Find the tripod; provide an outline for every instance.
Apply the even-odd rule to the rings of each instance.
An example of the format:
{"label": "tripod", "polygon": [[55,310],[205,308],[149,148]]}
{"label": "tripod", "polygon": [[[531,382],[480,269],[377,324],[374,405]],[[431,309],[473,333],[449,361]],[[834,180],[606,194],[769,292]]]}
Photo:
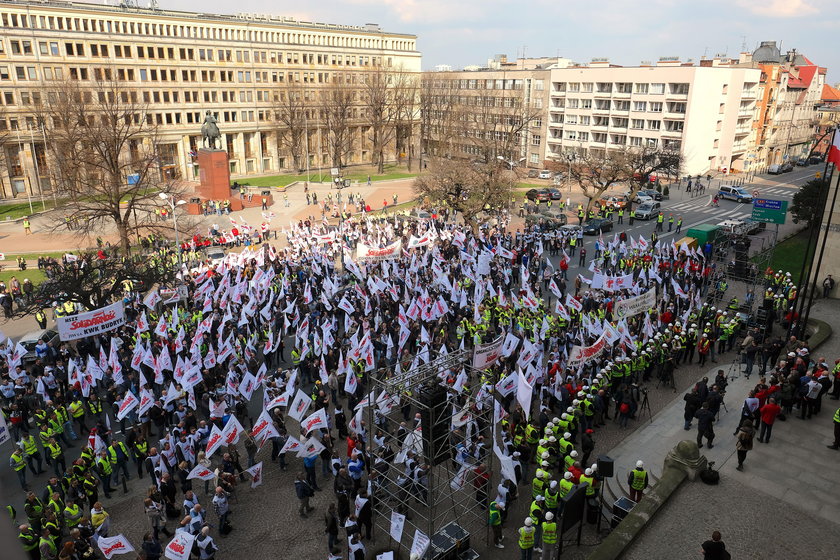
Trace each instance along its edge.
{"label": "tripod", "polygon": [[[741,365],[740,360],[741,356],[741,352],[739,349],[734,357],[727,373],[727,377],[730,381],[739,378],[741,373]],[[736,341],[735,344],[739,344],[740,341]]]}
{"label": "tripod", "polygon": [[649,402],[648,393],[646,387],[639,390],[641,390],[643,397],[641,404],[639,408],[640,412],[638,413],[640,418],[646,409],[649,417],[649,422],[653,423],[652,422],[652,414]]}

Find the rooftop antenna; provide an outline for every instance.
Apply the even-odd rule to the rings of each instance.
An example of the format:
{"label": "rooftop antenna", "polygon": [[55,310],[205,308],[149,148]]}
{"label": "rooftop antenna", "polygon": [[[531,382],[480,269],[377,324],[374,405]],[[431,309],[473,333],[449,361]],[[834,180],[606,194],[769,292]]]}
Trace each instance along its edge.
{"label": "rooftop antenna", "polygon": [[704,57],[706,59],[709,48],[707,45],[704,50],[703,58]]}
{"label": "rooftop antenna", "polygon": [[741,50],[742,52],[746,52],[747,47],[747,43],[746,39],[747,39],[746,35],[742,35],[742,43]]}

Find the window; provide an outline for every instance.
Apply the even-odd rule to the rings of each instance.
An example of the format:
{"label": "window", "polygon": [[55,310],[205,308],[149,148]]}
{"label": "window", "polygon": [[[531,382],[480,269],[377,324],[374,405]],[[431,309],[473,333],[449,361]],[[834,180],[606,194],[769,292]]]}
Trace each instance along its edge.
{"label": "window", "polygon": [[532,146],[540,146],[541,144],[541,136],[539,135],[532,135],[532,140],[531,142]]}
{"label": "window", "polygon": [[631,137],[630,136],[629,141],[630,146],[634,146],[637,147],[642,146],[642,138],[640,137]]}
{"label": "window", "polygon": [[662,111],[662,105],[664,105],[660,102],[651,102],[650,105],[650,111],[652,112],[661,113]]}
{"label": "window", "polygon": [[582,86],[582,92],[586,93],[590,93],[593,92],[593,83],[583,83]]}
{"label": "window", "polygon": [[533,164],[539,164],[540,160],[539,159],[539,154],[535,153],[531,153],[530,156],[530,163]]}
{"label": "window", "polygon": [[663,83],[652,83],[651,85],[650,83],[649,93],[658,95],[660,94],[664,94],[665,88],[665,84]]}
{"label": "window", "polygon": [[584,99],[579,101],[581,101],[581,108],[584,109],[591,109],[592,107],[592,100],[590,99]]}
{"label": "window", "polygon": [[585,142],[589,140],[589,133],[587,132],[579,132],[578,136],[578,140],[582,142]]}
{"label": "window", "polygon": [[644,120],[642,119],[632,119],[632,124],[631,128],[634,129],[643,129],[644,127]]}
{"label": "window", "polygon": [[580,124],[582,125],[586,125],[586,126],[590,125],[591,119],[591,117],[587,115],[582,115],[584,116],[580,116]]}
{"label": "window", "polygon": [[566,107],[569,109],[578,109],[579,107],[579,100],[577,99],[569,99],[568,98]]}
{"label": "window", "polygon": [[657,120],[648,120],[647,122],[647,126],[648,130],[660,130],[661,126],[661,121]]}
{"label": "window", "polygon": [[9,80],[10,78],[9,69],[8,71],[8,66],[0,66],[0,80]]}
{"label": "window", "polygon": [[580,88],[581,84],[573,82],[568,84],[568,91],[573,93],[577,93],[580,92]]}
{"label": "window", "polygon": [[[635,83],[635,93],[640,94],[648,94],[649,90],[649,84],[645,83]],[[636,138],[631,138],[631,142],[634,140],[641,140]],[[641,144],[636,144],[639,145]]]}
{"label": "window", "polygon": [[646,111],[647,107],[647,102],[643,101],[635,101],[634,104],[634,108],[633,110],[638,112],[642,112]]}
{"label": "window", "polygon": [[655,148],[658,146],[658,139],[654,138],[647,138],[646,140],[646,144],[648,147]]}
{"label": "window", "polygon": [[573,130],[567,130],[566,133],[566,139],[571,140],[576,140],[577,138],[577,132]]}
{"label": "window", "polygon": [[21,42],[17,41],[12,40],[14,41],[10,41],[11,53],[17,55],[21,54],[21,48],[20,43]]}

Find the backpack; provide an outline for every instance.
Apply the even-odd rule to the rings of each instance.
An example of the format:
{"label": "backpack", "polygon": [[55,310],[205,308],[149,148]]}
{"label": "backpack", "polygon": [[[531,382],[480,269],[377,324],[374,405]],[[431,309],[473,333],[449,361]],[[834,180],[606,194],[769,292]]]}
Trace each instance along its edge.
{"label": "backpack", "polygon": [[701,471],[699,475],[702,481],[707,484],[712,485],[716,485],[719,483],[720,477],[719,473],[711,468],[707,466],[704,470]]}

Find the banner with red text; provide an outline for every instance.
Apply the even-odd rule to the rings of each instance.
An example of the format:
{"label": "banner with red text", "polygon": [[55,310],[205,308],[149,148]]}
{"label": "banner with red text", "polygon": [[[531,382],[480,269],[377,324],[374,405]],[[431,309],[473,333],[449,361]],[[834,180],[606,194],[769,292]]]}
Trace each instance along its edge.
{"label": "banner with red text", "polygon": [[66,342],[100,334],[117,328],[125,323],[125,318],[123,302],[121,301],[93,311],[80,313],[74,315],[56,318],[60,339]]}

